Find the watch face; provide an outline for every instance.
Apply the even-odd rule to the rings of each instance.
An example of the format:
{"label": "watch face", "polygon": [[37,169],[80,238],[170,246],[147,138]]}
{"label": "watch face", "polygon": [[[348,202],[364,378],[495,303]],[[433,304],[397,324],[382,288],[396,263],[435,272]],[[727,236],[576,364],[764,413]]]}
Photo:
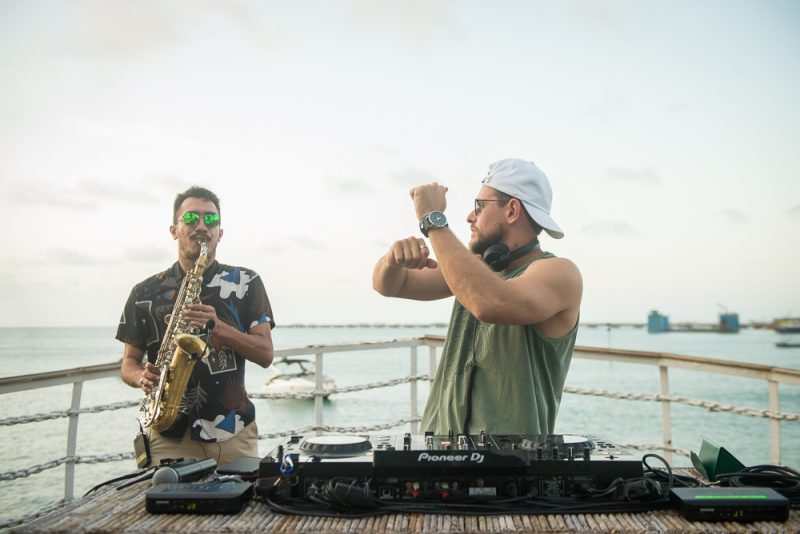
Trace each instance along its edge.
{"label": "watch face", "polygon": [[441,212],[435,211],[430,213],[429,218],[431,224],[437,227],[442,227],[447,225],[447,221],[446,216]]}

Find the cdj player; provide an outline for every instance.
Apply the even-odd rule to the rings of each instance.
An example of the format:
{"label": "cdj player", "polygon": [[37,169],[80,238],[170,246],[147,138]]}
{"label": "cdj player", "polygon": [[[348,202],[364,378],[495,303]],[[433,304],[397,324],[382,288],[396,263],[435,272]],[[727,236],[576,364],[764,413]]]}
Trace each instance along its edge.
{"label": "cdj player", "polygon": [[259,466],[259,479],[256,491],[267,494],[280,486],[285,496],[301,498],[312,495],[321,487],[338,479],[347,479],[365,489],[372,498],[399,500],[439,499],[460,496],[484,499],[505,499],[526,495],[532,497],[582,497],[606,488],[617,478],[629,479],[643,476],[642,461],[610,441],[593,436],[573,435],[493,435],[482,432],[477,435],[379,435],[351,435],[293,436],[262,459]]}

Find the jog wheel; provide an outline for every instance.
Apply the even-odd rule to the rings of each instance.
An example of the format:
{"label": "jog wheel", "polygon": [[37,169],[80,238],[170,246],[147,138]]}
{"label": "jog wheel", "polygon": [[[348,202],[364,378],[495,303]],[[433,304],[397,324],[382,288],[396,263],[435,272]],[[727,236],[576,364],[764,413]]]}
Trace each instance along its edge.
{"label": "jog wheel", "polygon": [[349,457],[362,455],[372,450],[372,445],[367,437],[348,435],[329,435],[327,436],[318,436],[305,439],[300,445],[300,450],[310,456],[327,457]]}

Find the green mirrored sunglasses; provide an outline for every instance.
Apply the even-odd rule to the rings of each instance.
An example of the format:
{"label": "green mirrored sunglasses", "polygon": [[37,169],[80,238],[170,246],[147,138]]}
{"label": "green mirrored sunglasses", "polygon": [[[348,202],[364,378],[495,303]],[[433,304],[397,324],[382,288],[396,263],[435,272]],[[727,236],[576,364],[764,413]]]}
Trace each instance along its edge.
{"label": "green mirrored sunglasses", "polygon": [[[200,220],[201,214],[195,211],[188,211],[183,214],[181,218],[184,223],[189,226],[194,226],[198,224]],[[204,224],[208,227],[214,227],[220,225],[220,217],[218,213],[212,212],[205,212],[202,217]]]}

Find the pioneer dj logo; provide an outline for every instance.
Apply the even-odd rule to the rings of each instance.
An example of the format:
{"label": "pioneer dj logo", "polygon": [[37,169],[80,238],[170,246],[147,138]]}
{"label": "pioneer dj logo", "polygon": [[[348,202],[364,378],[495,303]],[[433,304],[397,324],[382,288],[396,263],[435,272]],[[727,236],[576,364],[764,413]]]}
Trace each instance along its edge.
{"label": "pioneer dj logo", "polygon": [[476,452],[461,455],[457,454],[445,454],[439,455],[422,452],[418,457],[417,462],[469,462],[479,464],[484,461],[484,455],[480,453]]}

